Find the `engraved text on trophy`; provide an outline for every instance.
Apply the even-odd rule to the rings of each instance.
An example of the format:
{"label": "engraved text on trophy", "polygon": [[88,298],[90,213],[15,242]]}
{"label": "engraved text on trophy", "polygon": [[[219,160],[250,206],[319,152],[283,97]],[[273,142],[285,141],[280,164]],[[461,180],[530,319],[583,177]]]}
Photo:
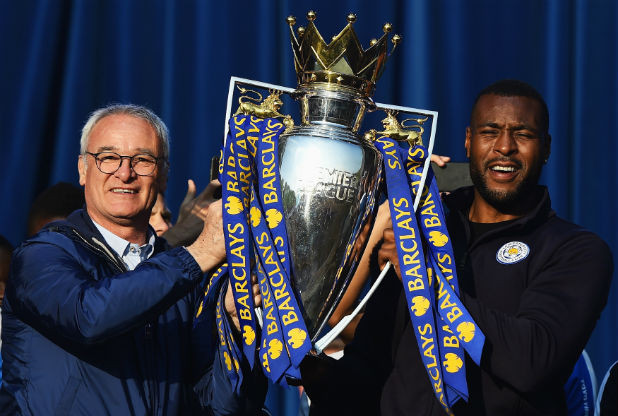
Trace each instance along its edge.
{"label": "engraved text on trophy", "polygon": [[298,184],[299,190],[303,193],[309,193],[315,196],[322,197],[330,199],[334,199],[345,202],[350,202],[354,201],[358,193],[359,180],[357,174],[333,168],[320,167],[316,167],[313,176],[305,177],[301,177]]}

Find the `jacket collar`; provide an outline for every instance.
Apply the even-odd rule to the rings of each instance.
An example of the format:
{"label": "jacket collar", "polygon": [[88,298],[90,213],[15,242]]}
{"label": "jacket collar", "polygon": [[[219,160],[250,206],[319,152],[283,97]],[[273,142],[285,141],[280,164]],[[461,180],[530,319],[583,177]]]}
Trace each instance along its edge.
{"label": "jacket collar", "polygon": [[[538,195],[537,205],[523,216],[513,221],[509,221],[505,226],[496,230],[496,232],[501,232],[505,230],[513,231],[523,229],[527,227],[535,227],[549,218],[555,216],[555,212],[551,208],[551,203],[548,190],[546,186],[537,185],[536,191]],[[474,197],[474,187],[470,186],[457,189],[444,197],[444,202],[449,212],[449,217],[456,217],[465,225],[466,233],[469,238],[469,226],[468,213]]]}
{"label": "jacket collar", "polygon": [[[54,231],[61,232],[76,241],[89,246],[112,260],[122,269],[126,269],[122,260],[109,245],[101,234],[88,214],[85,208],[76,210],[72,213],[64,220],[52,222],[43,228],[50,229]],[[153,256],[170,248],[165,239],[156,237],[155,233],[155,239]],[[154,229],[149,226],[152,233],[154,234]]]}

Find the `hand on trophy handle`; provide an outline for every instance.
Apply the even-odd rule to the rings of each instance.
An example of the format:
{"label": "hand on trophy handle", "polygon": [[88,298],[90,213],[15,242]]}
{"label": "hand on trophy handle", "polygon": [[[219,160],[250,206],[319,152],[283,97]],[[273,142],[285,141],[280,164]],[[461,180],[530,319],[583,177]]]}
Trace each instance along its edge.
{"label": "hand on trophy handle", "polygon": [[[240,325],[233,296],[231,285],[231,281],[228,281],[225,297],[225,309],[228,316],[234,325],[237,331],[240,331]],[[254,303],[256,308],[261,307],[261,295],[257,278],[256,274],[252,274],[251,277],[252,291],[254,299]]]}
{"label": "hand on trophy handle", "polygon": [[225,243],[225,239],[223,233],[222,204],[221,199],[209,205],[204,221],[202,231],[194,242],[186,248],[199,265],[203,272],[213,269],[222,263],[226,256]]}

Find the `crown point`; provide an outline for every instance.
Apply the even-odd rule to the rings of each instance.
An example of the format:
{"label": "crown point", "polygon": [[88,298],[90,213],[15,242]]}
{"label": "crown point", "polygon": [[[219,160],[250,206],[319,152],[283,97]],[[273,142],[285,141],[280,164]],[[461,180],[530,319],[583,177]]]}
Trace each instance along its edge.
{"label": "crown point", "polygon": [[[334,37],[334,41],[327,45],[324,38],[319,34],[315,25],[316,13],[310,10],[306,15],[308,22],[304,27],[295,25],[296,21],[293,16],[288,16],[287,21],[290,25],[290,32],[295,59],[295,66],[300,87],[322,84],[329,84],[336,90],[343,89],[352,91],[365,97],[370,97],[374,91],[376,81],[380,76],[384,67],[384,63],[388,57],[386,47],[387,35],[392,29],[391,23],[383,24],[384,35],[371,40],[371,48],[366,50],[362,48],[361,44],[354,31],[352,25],[357,19],[356,15],[352,13],[346,14],[347,25],[340,33]],[[397,44],[399,36],[392,41]],[[347,65],[341,64],[343,60]]]}
{"label": "crown point", "polygon": [[395,46],[397,46],[401,41],[401,36],[397,34],[396,34],[392,37],[392,41]]}
{"label": "crown point", "polygon": [[370,46],[374,46],[377,42],[377,39],[374,38],[370,40]]}

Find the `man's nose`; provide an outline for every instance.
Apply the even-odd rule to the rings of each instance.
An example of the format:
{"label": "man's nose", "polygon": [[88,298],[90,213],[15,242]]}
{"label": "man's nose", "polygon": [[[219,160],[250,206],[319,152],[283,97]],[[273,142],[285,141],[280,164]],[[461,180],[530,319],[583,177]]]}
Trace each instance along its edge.
{"label": "man's nose", "polygon": [[115,173],[115,176],[125,182],[136,175],[131,166],[131,160],[128,158],[122,158],[118,169]]}
{"label": "man's nose", "polygon": [[494,144],[494,150],[499,153],[503,155],[509,155],[515,152],[517,148],[515,139],[508,130],[504,130],[500,132],[500,133]]}

